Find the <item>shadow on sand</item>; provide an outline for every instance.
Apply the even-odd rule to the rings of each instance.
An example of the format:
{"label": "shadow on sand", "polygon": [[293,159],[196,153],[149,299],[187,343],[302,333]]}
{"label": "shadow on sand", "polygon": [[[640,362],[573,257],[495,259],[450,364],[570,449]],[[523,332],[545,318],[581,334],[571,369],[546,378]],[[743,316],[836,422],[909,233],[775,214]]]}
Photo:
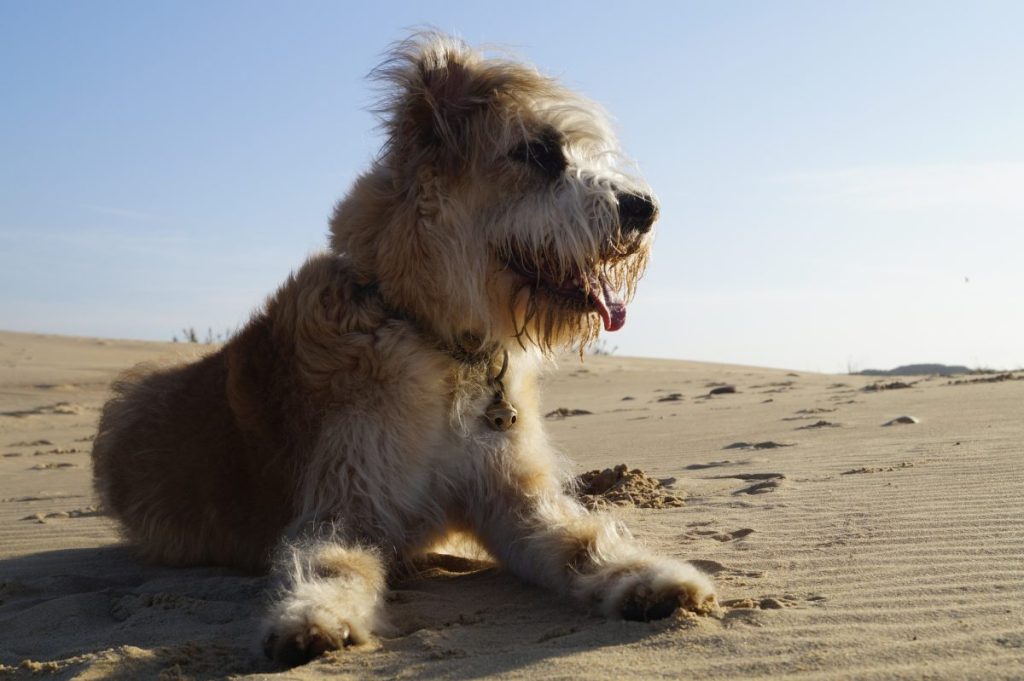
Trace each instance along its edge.
{"label": "shadow on sand", "polygon": [[[0,561],[0,663],[16,676],[47,672],[47,678],[72,678],[88,669],[90,679],[155,678],[169,672],[175,678],[209,679],[275,672],[258,653],[257,638],[269,580],[218,568],[164,568],[143,564],[127,548],[113,547],[57,550]],[[392,678],[401,673],[423,678],[476,679],[588,649],[619,645],[643,639],[672,624],[613,622],[587,615],[567,601],[484,564],[438,556],[416,575],[395,583],[386,608],[395,631],[367,649],[343,651],[310,663],[321,673],[354,673],[360,677]]]}

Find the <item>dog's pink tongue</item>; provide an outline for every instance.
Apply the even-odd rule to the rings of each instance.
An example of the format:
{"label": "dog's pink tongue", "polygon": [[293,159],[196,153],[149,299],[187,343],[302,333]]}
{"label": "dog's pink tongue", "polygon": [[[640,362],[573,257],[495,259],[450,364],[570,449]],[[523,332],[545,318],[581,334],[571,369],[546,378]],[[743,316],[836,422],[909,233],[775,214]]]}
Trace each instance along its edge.
{"label": "dog's pink tongue", "polygon": [[618,293],[609,283],[605,277],[601,276],[592,278],[589,295],[603,321],[604,329],[609,332],[616,331],[624,326],[626,315],[626,305]]}

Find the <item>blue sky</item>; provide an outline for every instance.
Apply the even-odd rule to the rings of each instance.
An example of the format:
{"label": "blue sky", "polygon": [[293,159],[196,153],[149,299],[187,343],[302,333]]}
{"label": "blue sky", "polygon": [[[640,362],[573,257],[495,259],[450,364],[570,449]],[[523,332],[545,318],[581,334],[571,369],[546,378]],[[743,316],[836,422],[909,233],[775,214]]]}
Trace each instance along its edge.
{"label": "blue sky", "polygon": [[606,339],[620,353],[832,371],[930,361],[1002,367],[1024,367],[1024,40],[1024,2],[587,2],[445,3],[239,2],[2,2],[0,14],[0,329],[169,340],[182,326],[236,328],[308,253],[324,245],[328,213],[381,142],[368,109],[375,95],[365,78],[390,42],[427,23],[476,42],[508,47],[605,105],[614,114],[623,142],[657,192],[664,206],[653,261],[623,330]]}

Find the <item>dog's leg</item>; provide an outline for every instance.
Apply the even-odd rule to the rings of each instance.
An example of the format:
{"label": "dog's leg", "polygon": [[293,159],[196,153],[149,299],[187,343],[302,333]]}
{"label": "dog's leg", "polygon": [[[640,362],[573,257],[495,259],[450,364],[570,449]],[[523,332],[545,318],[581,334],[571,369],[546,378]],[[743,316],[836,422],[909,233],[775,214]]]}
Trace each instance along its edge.
{"label": "dog's leg", "polygon": [[379,555],[373,550],[319,540],[287,546],[277,563],[275,576],[282,581],[280,593],[271,608],[266,620],[262,639],[264,653],[281,666],[291,667],[305,663],[327,651],[366,642],[373,631],[383,625],[381,609],[386,588],[386,568]]}
{"label": "dog's leg", "polygon": [[568,560],[571,593],[583,601],[591,604],[604,614],[630,620],[646,621],[666,618],[680,608],[694,612],[710,612],[716,605],[714,586],[708,577],[687,562],[653,554],[635,542],[627,530],[607,515],[587,514],[582,521],[577,521],[566,537],[578,552]]}
{"label": "dog's leg", "polygon": [[714,586],[705,575],[686,562],[654,555],[639,545],[621,525],[608,515],[588,512],[574,500],[561,493],[554,478],[543,483],[544,492],[537,493],[535,477],[530,490],[506,479],[502,492],[480,502],[483,512],[476,514],[476,527],[482,541],[509,570],[526,580],[569,594],[607,616],[646,621],[667,617],[680,608],[698,613],[715,608]]}

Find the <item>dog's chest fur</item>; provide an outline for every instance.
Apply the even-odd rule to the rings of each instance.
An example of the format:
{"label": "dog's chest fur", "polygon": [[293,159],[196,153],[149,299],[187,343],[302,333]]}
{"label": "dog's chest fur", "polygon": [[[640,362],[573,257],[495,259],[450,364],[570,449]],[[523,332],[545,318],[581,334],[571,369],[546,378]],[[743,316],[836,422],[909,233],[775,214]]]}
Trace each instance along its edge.
{"label": "dog's chest fur", "polygon": [[366,360],[389,371],[376,373],[360,391],[366,400],[350,400],[337,404],[325,417],[302,484],[300,515],[294,528],[330,517],[355,537],[391,547],[399,557],[412,552],[439,538],[445,527],[461,524],[460,519],[489,492],[488,478],[496,471],[518,470],[521,453],[528,450],[531,440],[543,437],[534,387],[536,359],[522,352],[513,354],[503,384],[505,397],[517,407],[520,416],[515,426],[505,432],[493,429],[484,414],[496,397],[492,381],[496,366],[466,364],[451,357],[407,323],[389,323],[375,334],[376,340]]}

